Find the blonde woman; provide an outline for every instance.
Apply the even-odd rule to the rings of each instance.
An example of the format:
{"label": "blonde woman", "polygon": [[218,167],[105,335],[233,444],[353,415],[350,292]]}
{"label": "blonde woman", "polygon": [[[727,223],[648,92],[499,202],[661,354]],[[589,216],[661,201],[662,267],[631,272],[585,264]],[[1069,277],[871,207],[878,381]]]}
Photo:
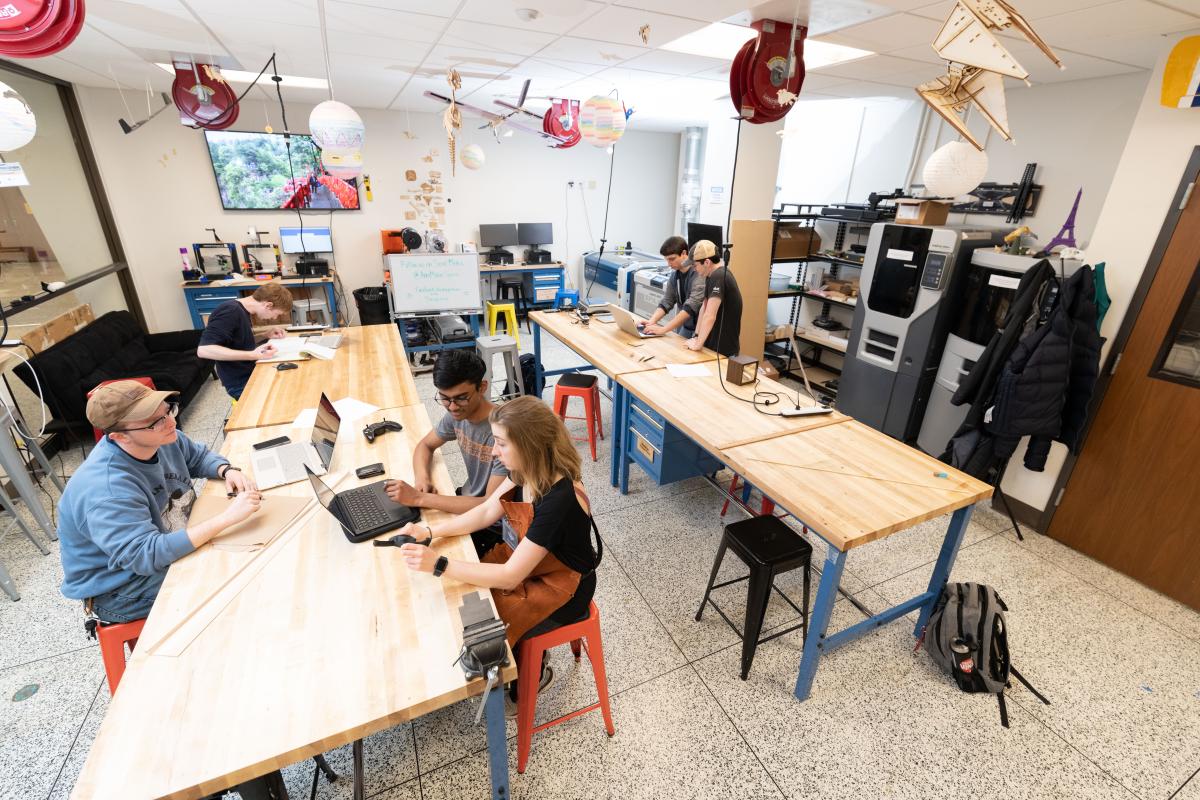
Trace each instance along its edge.
{"label": "blonde woman", "polygon": [[[400,531],[425,542],[404,545],[400,551],[410,569],[441,575],[491,589],[500,615],[508,627],[508,640],[515,648],[520,639],[586,618],[596,583],[595,571],[603,554],[598,532],[594,550],[591,533],[595,528],[581,481],[580,457],[560,420],[540,399],[524,395],[494,409],[489,416],[494,440],[494,454],[510,474],[481,506],[432,526],[413,522]],[[501,521],[504,540],[485,553],[479,563],[450,560],[424,546],[434,538],[467,535]],[[550,682],[549,670],[544,668],[540,689]]]}

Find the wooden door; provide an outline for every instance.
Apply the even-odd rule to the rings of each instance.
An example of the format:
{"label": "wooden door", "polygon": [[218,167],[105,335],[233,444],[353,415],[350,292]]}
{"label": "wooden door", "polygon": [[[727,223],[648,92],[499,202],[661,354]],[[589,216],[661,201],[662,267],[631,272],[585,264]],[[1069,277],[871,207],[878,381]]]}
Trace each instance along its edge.
{"label": "wooden door", "polygon": [[[1200,472],[1200,197],[1185,189],[1184,206],[1171,232],[1165,231],[1147,270],[1154,270],[1139,312],[1133,305],[1129,313],[1137,314],[1083,447],[1047,533],[1054,538],[1200,611],[1200,503],[1197,499]],[[1193,158],[1186,180],[1195,184],[1199,177]]]}

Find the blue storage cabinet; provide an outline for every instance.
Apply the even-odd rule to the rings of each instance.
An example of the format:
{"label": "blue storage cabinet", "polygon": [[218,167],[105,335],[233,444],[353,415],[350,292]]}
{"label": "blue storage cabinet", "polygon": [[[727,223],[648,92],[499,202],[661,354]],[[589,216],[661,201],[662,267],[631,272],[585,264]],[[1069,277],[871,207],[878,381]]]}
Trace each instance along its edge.
{"label": "blue storage cabinet", "polygon": [[207,287],[189,291],[185,291],[194,328],[203,329],[206,325],[210,314],[222,303],[242,297],[241,291],[234,288]]}
{"label": "blue storage cabinet", "polygon": [[556,294],[565,288],[564,277],[564,269],[561,265],[542,269],[533,269],[523,273],[523,288],[526,299],[533,305],[548,306],[553,304]]}
{"label": "blue storage cabinet", "polygon": [[[222,303],[248,296],[258,288],[258,283],[244,283],[229,285],[213,283],[204,284],[189,282],[185,282],[182,287],[192,324],[195,329],[203,329],[206,325],[210,314]],[[307,290],[320,291],[331,313],[337,319],[338,307],[335,287],[333,281],[321,281],[296,277],[290,277],[283,280],[281,284],[290,289],[303,288]],[[279,324],[284,325],[291,324],[289,320],[283,320]]]}
{"label": "blue storage cabinet", "polygon": [[724,466],[721,462],[695,443],[686,435],[641,400],[629,393],[628,397],[629,407],[625,445],[626,453],[631,461],[637,464],[660,485],[715,472]]}

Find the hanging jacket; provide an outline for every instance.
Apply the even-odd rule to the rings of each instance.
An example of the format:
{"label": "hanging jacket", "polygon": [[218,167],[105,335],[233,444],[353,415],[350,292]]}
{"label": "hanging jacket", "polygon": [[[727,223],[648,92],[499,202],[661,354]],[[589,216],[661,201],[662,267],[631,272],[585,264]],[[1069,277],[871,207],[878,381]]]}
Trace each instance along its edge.
{"label": "hanging jacket", "polygon": [[1011,457],[1022,436],[1031,436],[1023,463],[1032,471],[1043,472],[1052,441],[1062,441],[1073,453],[1077,451],[1099,370],[1100,339],[1096,328],[1097,306],[1092,267],[1083,267],[1064,282],[1057,303],[1046,322],[1020,341],[1002,371],[996,387],[990,417],[985,423],[986,430],[996,438],[995,456],[1002,459]]}

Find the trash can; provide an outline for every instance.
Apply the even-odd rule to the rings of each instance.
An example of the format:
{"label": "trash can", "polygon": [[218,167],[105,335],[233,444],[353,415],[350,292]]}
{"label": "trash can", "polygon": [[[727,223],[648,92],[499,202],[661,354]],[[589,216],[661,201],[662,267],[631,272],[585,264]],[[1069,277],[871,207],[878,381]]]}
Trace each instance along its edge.
{"label": "trash can", "polygon": [[369,286],[356,289],[353,292],[361,325],[387,324],[391,321],[384,287],[374,286]]}

